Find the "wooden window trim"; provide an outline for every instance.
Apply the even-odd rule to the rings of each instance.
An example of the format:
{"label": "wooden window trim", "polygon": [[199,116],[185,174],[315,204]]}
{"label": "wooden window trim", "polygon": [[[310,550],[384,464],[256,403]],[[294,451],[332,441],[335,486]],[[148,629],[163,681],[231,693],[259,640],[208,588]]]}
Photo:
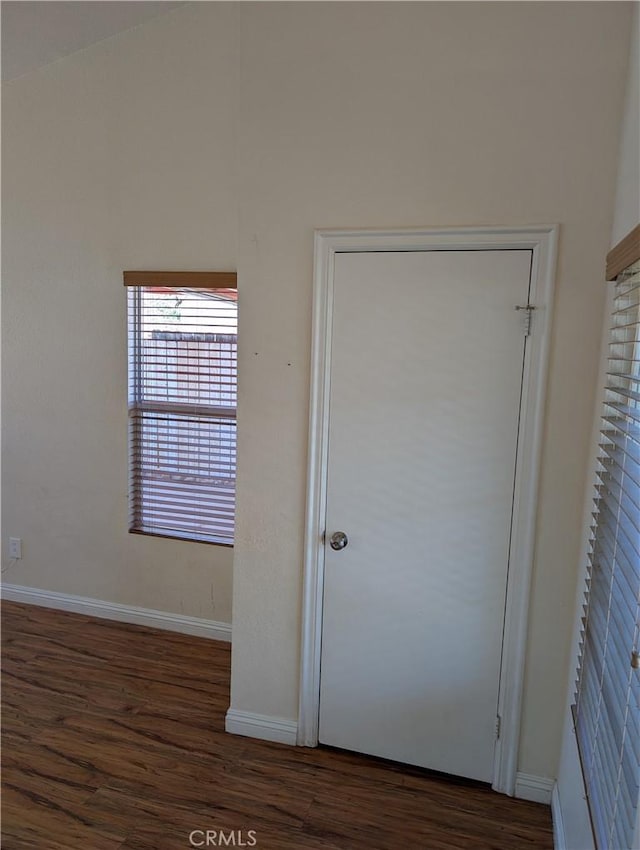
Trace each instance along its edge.
{"label": "wooden window trim", "polygon": [[606,280],[611,281],[616,280],[617,276],[635,262],[640,259],[640,223],[635,228],[630,231],[618,244],[611,249],[607,255],[606,264]]}
{"label": "wooden window trim", "polygon": [[223,289],[237,289],[237,272],[201,271],[123,271],[123,281],[125,286],[160,287]]}

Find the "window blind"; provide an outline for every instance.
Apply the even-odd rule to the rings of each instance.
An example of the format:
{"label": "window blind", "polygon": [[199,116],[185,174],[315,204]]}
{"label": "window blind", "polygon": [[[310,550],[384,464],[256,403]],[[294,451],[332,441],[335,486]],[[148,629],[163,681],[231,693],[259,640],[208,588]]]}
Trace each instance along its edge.
{"label": "window blind", "polygon": [[237,345],[237,302],[235,289],[221,289],[128,285],[129,361],[130,531],[231,544],[234,532],[236,455]]}
{"label": "window blind", "polygon": [[611,323],[605,393],[602,413],[597,476],[593,506],[586,596],[581,637],[575,709],[576,732],[595,837],[599,850],[626,850],[632,846],[640,784],[640,676],[639,663],[640,581],[640,262],[636,262],[617,277]]}

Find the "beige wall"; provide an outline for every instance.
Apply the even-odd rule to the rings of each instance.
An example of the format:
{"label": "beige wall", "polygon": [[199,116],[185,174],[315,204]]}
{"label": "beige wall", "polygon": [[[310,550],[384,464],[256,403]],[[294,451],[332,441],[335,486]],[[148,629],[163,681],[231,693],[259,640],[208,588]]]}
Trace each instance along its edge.
{"label": "beige wall", "polygon": [[620,241],[640,222],[640,3],[634,3],[633,20],[630,30],[631,38],[620,146],[613,225],[611,237],[611,247],[615,246]]}
{"label": "beige wall", "polygon": [[23,560],[4,574],[3,581],[229,622],[231,617],[231,549],[127,534],[126,300],[121,273],[124,268],[235,269],[237,220],[232,127],[235,49],[235,10],[228,4],[206,4],[178,10],[3,86],[3,343],[4,389],[3,543],[9,535],[23,537]]}
{"label": "beige wall", "polygon": [[[584,595],[584,586],[588,553],[589,528],[593,503],[593,485],[601,422],[602,400],[606,372],[613,284],[608,285],[609,298],[603,313],[602,344],[596,397],[593,411],[589,471],[586,481],[582,541],[582,552],[575,593],[573,641],[567,670],[568,688],[557,785],[557,807],[561,810],[565,847],[591,850],[594,846],[571,711]],[[619,153],[613,224],[610,242],[612,248],[640,222],[640,5],[636,3],[633,15],[625,97]]]}
{"label": "beige wall", "polygon": [[560,256],[532,600],[520,771],[553,777],[557,767],[581,523],[582,500],[603,298],[602,271],[610,231],[630,7],[625,4],[575,3],[561,4],[244,4],[240,8],[242,53],[238,120],[240,216],[239,274],[242,297],[238,535],[234,563],[234,635],[232,705],[239,710],[295,718],[297,713],[301,584],[308,403],[313,231],[316,227],[561,223]]}
{"label": "beige wall", "polygon": [[237,253],[240,288],[239,512],[234,564],[233,706],[239,710],[296,718],[309,375],[313,230],[318,227],[385,227],[560,222],[561,245],[527,663],[525,713],[519,770],[552,777],[556,771],[580,530],[580,518],[602,303],[601,269],[610,234],[629,4],[598,3],[241,3],[201,3],[188,6],[8,85],[4,101],[4,337],[5,395],[4,534],[24,537],[25,559],[3,578],[18,583],[225,620],[228,615],[230,553],[216,548],[126,535],[126,414],[125,307],[119,273],[126,267],[234,268]]}

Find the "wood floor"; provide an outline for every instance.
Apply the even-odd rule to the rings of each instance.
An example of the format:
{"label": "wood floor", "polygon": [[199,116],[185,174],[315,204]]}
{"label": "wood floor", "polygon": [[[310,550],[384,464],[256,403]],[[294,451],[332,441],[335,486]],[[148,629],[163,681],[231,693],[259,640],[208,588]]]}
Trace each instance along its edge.
{"label": "wood floor", "polygon": [[210,830],[210,846],[254,846],[260,850],[480,850],[545,850],[553,847],[549,808],[511,799],[476,783],[457,781],[345,752],[296,748],[227,735],[223,730],[229,699],[230,648],[227,644],[12,603],[2,603],[3,743],[2,850],[182,850],[204,844],[206,830]]}

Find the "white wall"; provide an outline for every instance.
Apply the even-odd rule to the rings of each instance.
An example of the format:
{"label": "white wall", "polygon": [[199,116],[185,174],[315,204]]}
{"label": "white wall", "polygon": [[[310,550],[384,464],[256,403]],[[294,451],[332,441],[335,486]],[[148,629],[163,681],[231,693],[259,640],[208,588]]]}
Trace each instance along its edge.
{"label": "white wall", "polygon": [[593,502],[597,447],[599,439],[602,406],[608,344],[609,318],[612,302],[612,285],[603,283],[607,295],[603,311],[600,362],[592,423],[591,448],[586,481],[582,546],[579,565],[575,603],[573,638],[568,663],[568,682],[558,772],[552,805],[557,848],[569,850],[595,850],[594,840],[586,798],[571,709],[574,699],[578,650],[589,544],[589,531]]}
{"label": "white wall", "polygon": [[[295,719],[297,712],[305,470],[307,441],[313,230],[318,227],[383,227],[560,222],[562,230],[529,637],[520,771],[554,778],[558,760],[581,523],[581,511],[604,291],[600,280],[610,235],[630,7],[624,3],[508,4],[461,3],[359,4],[255,3],[240,7],[242,53],[238,120],[240,216],[239,272],[242,302],[240,356],[238,532],[234,563],[234,635],[232,703],[237,710]],[[289,333],[277,332],[282,319]]]}
{"label": "white wall", "polygon": [[614,218],[611,239],[612,247],[624,238],[640,221],[640,5],[637,1],[634,5],[632,24],[630,28],[631,40],[620,148],[615,201]]}
{"label": "white wall", "polygon": [[240,292],[239,515],[234,562],[233,706],[240,710],[295,719],[297,710],[304,501],[307,447],[313,232],[316,227],[379,227],[561,223],[561,243],[530,627],[520,771],[540,776],[556,775],[580,534],[580,522],[603,297],[601,271],[609,240],[630,9],[627,3],[200,3],[187,6],[8,85],[4,95],[4,337],[5,395],[4,534],[24,537],[25,560],[3,578],[23,584],[225,620],[228,614],[230,553],[213,547],[128,536],[126,530],[126,341],[121,269],[138,267],[234,268],[237,253]]}
{"label": "white wall", "polygon": [[[586,483],[583,531],[583,547],[576,589],[573,640],[569,658],[568,689],[556,792],[557,796],[555,810],[564,831],[564,846],[569,850],[591,850],[594,846],[571,712],[573,696],[588,549],[587,543],[591,514],[596,451],[599,438],[602,392],[598,390],[593,411],[589,472]],[[631,33],[631,41],[619,155],[613,224],[610,245],[614,246],[640,222],[640,6],[635,4]],[[597,386],[604,387],[607,347],[610,323],[610,308],[613,285],[608,284],[609,299],[603,311],[601,366]]]}
{"label": "white wall", "polygon": [[3,86],[3,361],[4,369],[3,560],[8,535],[22,537],[24,559],[2,576],[7,582],[230,622],[232,553],[231,549],[127,534],[127,481],[126,302],[121,270],[141,268],[235,270],[237,221],[233,142],[235,11],[229,4],[206,3],[166,15]]}

